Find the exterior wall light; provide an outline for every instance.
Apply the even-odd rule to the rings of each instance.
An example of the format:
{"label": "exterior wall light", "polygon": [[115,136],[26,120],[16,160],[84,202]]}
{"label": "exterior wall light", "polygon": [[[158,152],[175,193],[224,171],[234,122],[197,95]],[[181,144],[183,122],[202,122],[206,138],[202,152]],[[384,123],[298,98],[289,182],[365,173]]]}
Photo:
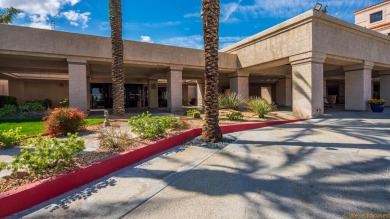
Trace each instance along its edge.
{"label": "exterior wall light", "polygon": [[318,3],[317,3],[314,8],[314,10],[319,11],[321,10],[322,6],[322,4]]}

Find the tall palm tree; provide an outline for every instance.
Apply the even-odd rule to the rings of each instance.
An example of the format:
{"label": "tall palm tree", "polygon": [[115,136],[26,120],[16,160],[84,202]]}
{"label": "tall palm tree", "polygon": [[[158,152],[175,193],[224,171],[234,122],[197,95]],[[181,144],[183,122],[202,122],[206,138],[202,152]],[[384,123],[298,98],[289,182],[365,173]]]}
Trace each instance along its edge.
{"label": "tall palm tree", "polygon": [[218,32],[219,28],[220,8],[220,4],[219,0],[203,0],[202,4],[203,24],[203,32],[205,55],[205,96],[204,100],[205,104],[205,122],[203,126],[201,140],[207,142],[220,142],[222,139],[222,135],[221,128],[219,127],[218,94],[218,86],[219,82],[218,75],[218,57],[219,37]]}
{"label": "tall palm tree", "polygon": [[109,11],[111,31],[112,55],[112,78],[113,84],[112,88],[113,102],[113,115],[123,115],[125,112],[125,101],[124,103],[125,95],[124,80],[123,55],[122,25],[122,21],[121,0],[109,0]]}
{"label": "tall palm tree", "polygon": [[11,7],[3,10],[0,15],[0,23],[3,24],[11,24],[13,19],[17,14],[22,12],[22,10],[17,9],[13,7]]}

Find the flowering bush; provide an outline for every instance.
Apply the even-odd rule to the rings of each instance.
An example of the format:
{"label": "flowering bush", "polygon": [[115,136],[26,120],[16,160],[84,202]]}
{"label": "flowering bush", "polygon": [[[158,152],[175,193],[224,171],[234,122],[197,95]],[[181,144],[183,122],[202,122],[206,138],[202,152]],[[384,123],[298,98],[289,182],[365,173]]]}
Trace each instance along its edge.
{"label": "flowering bush", "polygon": [[386,102],[386,100],[382,99],[371,99],[367,102],[370,104],[385,104]]}
{"label": "flowering bush", "polygon": [[86,122],[84,113],[74,108],[55,108],[52,112],[46,119],[44,116],[43,120],[47,120],[45,125],[46,131],[49,135],[54,136],[63,136],[69,133],[75,133],[79,131],[84,129]]}

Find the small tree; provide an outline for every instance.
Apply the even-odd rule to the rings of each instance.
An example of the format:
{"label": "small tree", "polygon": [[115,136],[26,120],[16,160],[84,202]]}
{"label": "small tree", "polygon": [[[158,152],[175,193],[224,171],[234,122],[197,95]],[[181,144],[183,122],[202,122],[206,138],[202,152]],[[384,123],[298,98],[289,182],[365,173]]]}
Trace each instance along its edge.
{"label": "small tree", "polygon": [[0,12],[0,24],[11,24],[14,18],[18,13],[22,13],[24,11],[14,8],[15,7],[10,7],[5,9]]}

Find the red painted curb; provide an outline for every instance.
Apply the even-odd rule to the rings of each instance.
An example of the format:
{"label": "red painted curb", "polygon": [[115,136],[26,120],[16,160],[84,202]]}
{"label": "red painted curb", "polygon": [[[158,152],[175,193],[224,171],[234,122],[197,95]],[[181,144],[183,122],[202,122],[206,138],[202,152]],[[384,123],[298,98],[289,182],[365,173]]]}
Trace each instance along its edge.
{"label": "red painted curb", "polygon": [[[65,174],[58,175],[54,177],[35,182],[18,188],[18,189],[0,193],[0,218],[5,217],[31,207],[45,201],[55,197],[76,188],[91,182],[125,167],[131,165],[176,146],[187,140],[200,135],[202,131],[200,127],[195,129],[187,130],[181,133],[134,150],[122,153],[93,164],[83,167],[77,169]],[[228,133],[288,123],[306,120],[307,119],[299,119],[297,120],[275,121],[271,122],[238,124],[223,126],[221,128],[223,133]]]}

